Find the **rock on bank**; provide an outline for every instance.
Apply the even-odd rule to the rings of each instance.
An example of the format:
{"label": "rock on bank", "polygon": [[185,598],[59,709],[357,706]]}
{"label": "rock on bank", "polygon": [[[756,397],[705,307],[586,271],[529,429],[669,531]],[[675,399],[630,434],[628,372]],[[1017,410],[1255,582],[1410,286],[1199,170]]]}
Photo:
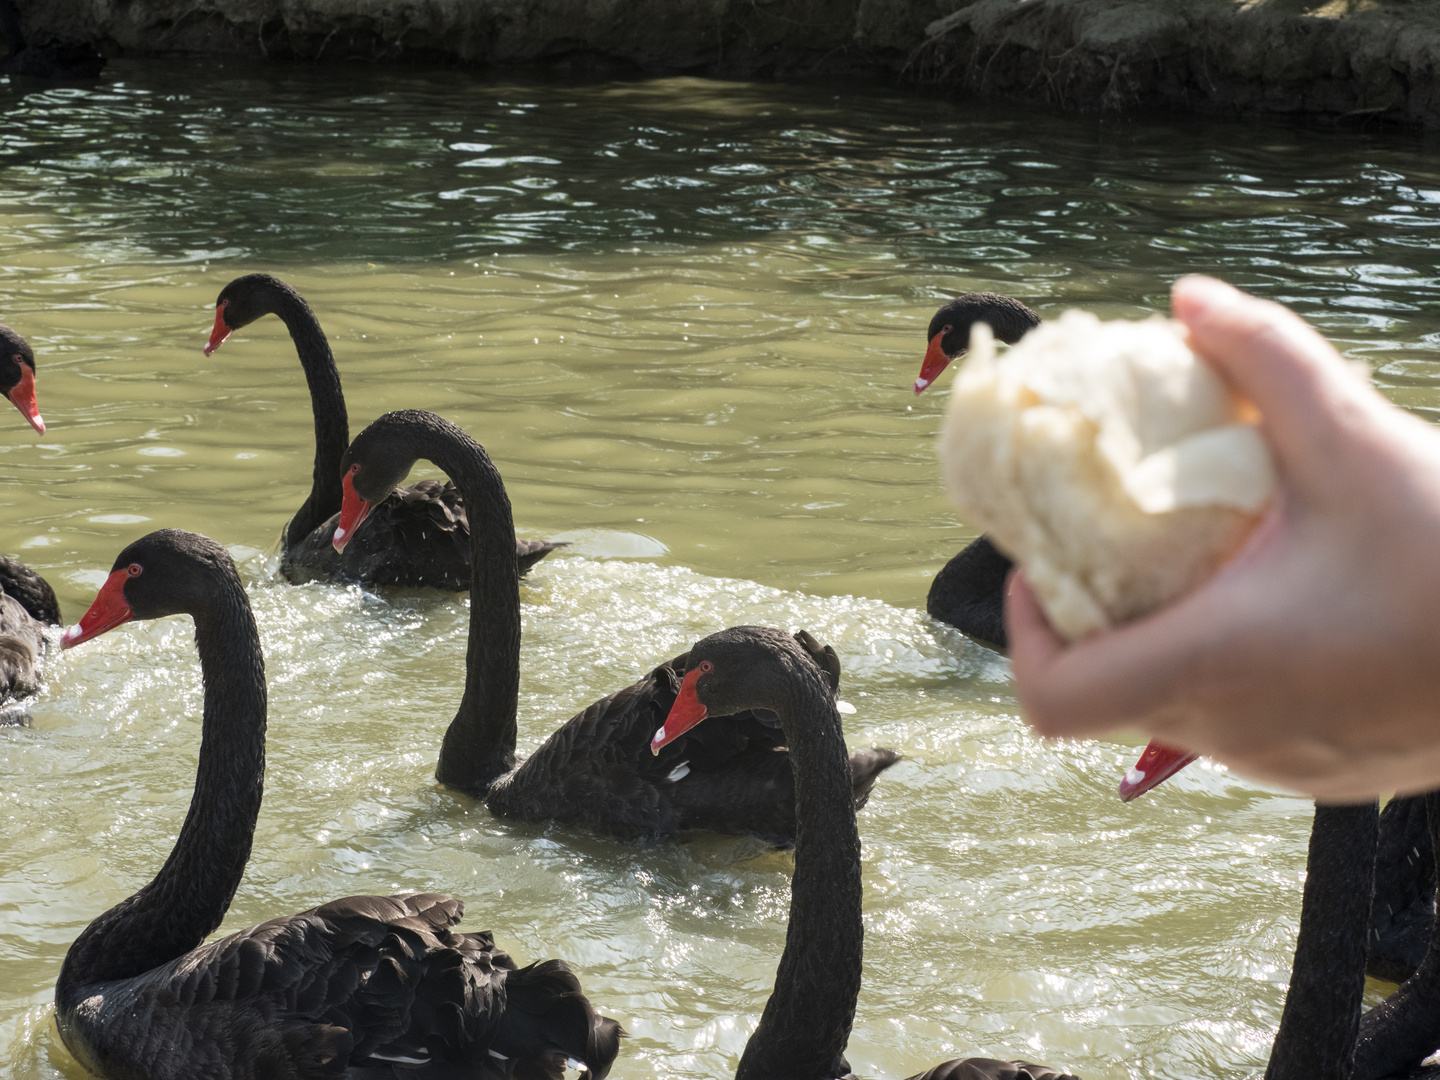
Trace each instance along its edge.
{"label": "rock on bank", "polygon": [[31,39],[89,40],[112,54],[239,53],[285,58],[400,58],[483,65],[566,61],[641,71],[774,76],[862,76],[1090,111],[1155,106],[1210,112],[1279,112],[1377,118],[1413,126],[1440,127],[1440,3],[1427,0],[548,0],[18,0]]}

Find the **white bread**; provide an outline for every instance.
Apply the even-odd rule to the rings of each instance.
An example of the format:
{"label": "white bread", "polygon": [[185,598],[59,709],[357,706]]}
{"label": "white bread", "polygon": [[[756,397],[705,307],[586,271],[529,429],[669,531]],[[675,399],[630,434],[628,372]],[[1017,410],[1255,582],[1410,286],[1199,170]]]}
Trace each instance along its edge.
{"label": "white bread", "polygon": [[940,442],[942,467],[950,496],[966,521],[982,529],[1020,563],[1055,628],[1074,640],[1145,614],[1176,599],[1212,574],[1236,550],[1257,522],[1275,488],[1274,469],[1252,405],[1233,394],[1187,346],[1180,325],[1158,317],[1141,322],[1103,322],[1086,312],[1072,311],[1035,329],[999,358],[987,325],[974,326],[968,359],[955,381]]}

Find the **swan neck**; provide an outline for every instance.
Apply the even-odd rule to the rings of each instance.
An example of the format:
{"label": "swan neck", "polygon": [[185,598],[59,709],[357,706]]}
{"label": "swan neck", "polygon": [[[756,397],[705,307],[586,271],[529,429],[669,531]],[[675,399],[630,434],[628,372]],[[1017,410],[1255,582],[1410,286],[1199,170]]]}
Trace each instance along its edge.
{"label": "swan neck", "polygon": [[463,497],[469,524],[469,552],[471,572],[470,607],[465,686],[460,705],[444,736],[436,774],[443,785],[481,793],[515,766],[521,626],[512,508],[499,473],[481,445],[459,428],[440,419],[421,419],[412,423],[413,449],[445,472]]}
{"label": "swan neck", "polygon": [[248,858],[262,798],[267,699],[263,656],[253,615],[233,566],[228,568],[226,586],[210,598],[206,611],[195,613],[196,640],[204,686],[204,712],[195,786],[187,816],[165,865],[148,885],[92,922],[68,951],[57,986],[57,1003],[65,1005],[67,995],[88,984],[137,976],[195,948],[219,926],[242,877]]}
{"label": "swan neck", "polygon": [[1317,805],[1310,839],[1300,925],[1290,986],[1265,1077],[1269,1080],[1349,1080],[1354,1059],[1365,981],[1366,950],[1379,823],[1378,804],[1372,803],[1350,806]]}
{"label": "swan neck", "polygon": [[301,541],[340,509],[343,496],[340,472],[340,463],[349,444],[348,417],[337,365],[325,334],[308,303],[294,290],[274,290],[271,309],[285,324],[293,340],[306,378],[311,400],[315,439],[315,450],[311,492],[287,525],[283,535],[286,548]]}
{"label": "swan neck", "polygon": [[819,671],[806,668],[790,681],[794,697],[776,710],[785,731],[796,788],[797,830],[789,925],[772,995],[736,1069],[737,1080],[776,1077],[828,1080],[845,1072],[841,1064],[853,1021],[862,975],[863,939],[860,846],[848,762],[839,715]]}

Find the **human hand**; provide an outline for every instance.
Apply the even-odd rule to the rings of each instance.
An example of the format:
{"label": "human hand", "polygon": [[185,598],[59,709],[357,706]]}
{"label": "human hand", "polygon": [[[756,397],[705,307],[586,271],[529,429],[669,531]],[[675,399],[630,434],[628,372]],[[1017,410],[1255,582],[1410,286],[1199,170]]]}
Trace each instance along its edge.
{"label": "human hand", "polygon": [[1191,277],[1175,282],[1172,313],[1189,328],[1194,351],[1259,408],[1278,476],[1277,499],[1241,551],[1206,583],[1173,605],[1123,626],[1070,645],[1053,631],[1021,574],[1011,578],[1005,615],[1018,697],[1032,727],[1049,736],[1087,736],[1118,727],[1136,728],[1186,750],[1211,756],[1245,773],[1334,801],[1367,799],[1388,791],[1420,791],[1440,786],[1440,431],[1390,404],[1354,374],[1333,348],[1289,310],[1208,278]]}

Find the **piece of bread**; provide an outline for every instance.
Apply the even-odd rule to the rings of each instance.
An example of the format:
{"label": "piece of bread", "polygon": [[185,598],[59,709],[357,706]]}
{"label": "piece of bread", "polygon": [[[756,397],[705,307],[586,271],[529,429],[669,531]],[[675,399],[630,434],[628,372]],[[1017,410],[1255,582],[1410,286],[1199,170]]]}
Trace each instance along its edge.
{"label": "piece of bread", "polygon": [[966,522],[982,529],[1020,563],[1056,630],[1074,640],[1145,614],[1174,600],[1211,575],[1239,546],[1258,521],[1275,487],[1274,469],[1252,405],[1235,395],[1187,347],[1182,326],[1156,316],[1144,322],[1103,322],[1086,312],[1072,311],[1031,331],[999,358],[988,326],[975,325],[968,358],[954,385],[939,445],[948,492]]}

